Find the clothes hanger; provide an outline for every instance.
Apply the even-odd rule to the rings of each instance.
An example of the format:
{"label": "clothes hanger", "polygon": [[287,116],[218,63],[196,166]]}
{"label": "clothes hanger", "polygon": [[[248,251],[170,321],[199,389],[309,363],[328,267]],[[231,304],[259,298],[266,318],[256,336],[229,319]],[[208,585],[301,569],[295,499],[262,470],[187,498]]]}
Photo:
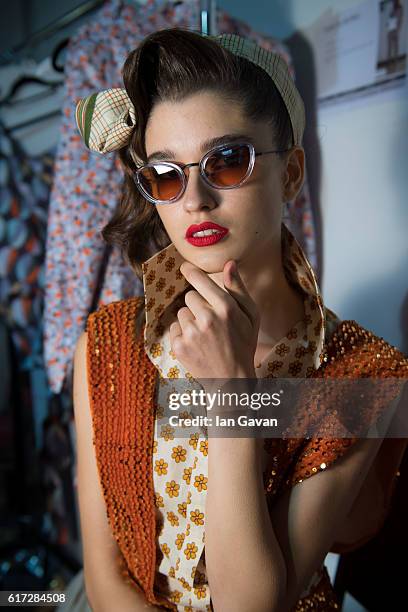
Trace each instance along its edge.
{"label": "clothes hanger", "polygon": [[[0,100],[0,105],[6,105],[15,104],[21,102],[33,101],[39,97],[39,94],[36,94],[27,98],[16,100],[14,98],[18,91],[24,86],[28,84],[34,84],[41,85],[48,88],[47,94],[55,91],[64,81],[60,80],[56,81],[50,81],[34,76],[26,75],[19,78],[12,86],[8,94]],[[40,96],[41,97],[43,96],[44,92]]]}
{"label": "clothes hanger", "polygon": [[12,126],[6,126],[2,124],[3,128],[6,133],[10,133],[23,128],[33,125],[42,121],[48,120],[55,117],[60,116],[62,111],[59,109],[49,113],[41,115],[37,117],[32,118],[28,120]]}
{"label": "clothes hanger", "polygon": [[31,35],[21,43],[0,53],[0,65],[6,65],[18,58],[24,53],[40,42],[49,38],[49,37],[97,9],[104,4],[104,0],[88,0],[54,20],[41,30],[36,32]]}
{"label": "clothes hanger", "polygon": [[65,38],[58,44],[53,53],[51,59],[52,65],[55,71],[62,73],[64,72],[64,64],[60,64],[58,63],[58,59],[63,50],[68,46],[70,39],[71,38]]}

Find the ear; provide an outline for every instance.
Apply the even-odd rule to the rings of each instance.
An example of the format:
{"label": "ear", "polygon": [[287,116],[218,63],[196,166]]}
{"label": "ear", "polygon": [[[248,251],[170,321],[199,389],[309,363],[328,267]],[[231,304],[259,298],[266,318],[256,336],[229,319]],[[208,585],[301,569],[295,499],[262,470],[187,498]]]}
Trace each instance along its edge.
{"label": "ear", "polygon": [[304,181],[305,169],[305,157],[304,148],[295,145],[290,151],[285,159],[283,173],[283,199],[285,202],[294,200],[300,191]]}

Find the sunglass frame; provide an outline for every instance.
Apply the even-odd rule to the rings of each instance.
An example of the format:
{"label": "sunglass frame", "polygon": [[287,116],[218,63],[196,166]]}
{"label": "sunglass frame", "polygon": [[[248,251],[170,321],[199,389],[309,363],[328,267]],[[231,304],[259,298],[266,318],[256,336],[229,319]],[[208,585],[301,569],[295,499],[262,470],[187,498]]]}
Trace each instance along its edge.
{"label": "sunglass frame", "polygon": [[[154,161],[139,167],[134,174],[135,183],[139,191],[144,198],[156,205],[164,205],[173,203],[179,200],[183,195],[186,189],[189,176],[188,169],[193,166],[199,166],[200,175],[206,184],[212,188],[225,190],[238,188],[248,180],[252,173],[254,168],[256,156],[272,153],[281,153],[289,151],[291,149],[279,150],[275,150],[260,152],[256,152],[253,144],[249,142],[235,142],[233,143],[225,143],[212,148],[203,156],[199,162],[194,162],[186,164],[164,161]],[[213,154],[223,150],[242,146],[246,146],[249,150],[249,163],[247,171],[245,175],[239,183],[229,186],[219,186],[212,183],[208,178],[205,172],[205,165],[208,160]],[[147,168],[157,166],[157,165],[170,167],[178,173],[181,179],[181,189],[179,194],[169,200],[158,200],[146,192],[143,187],[140,178],[141,172]]]}

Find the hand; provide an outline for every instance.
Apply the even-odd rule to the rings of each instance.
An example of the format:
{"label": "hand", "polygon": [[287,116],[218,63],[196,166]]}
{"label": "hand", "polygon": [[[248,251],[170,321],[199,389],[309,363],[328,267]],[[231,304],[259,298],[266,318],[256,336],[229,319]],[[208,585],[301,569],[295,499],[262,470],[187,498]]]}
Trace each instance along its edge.
{"label": "hand", "polygon": [[195,379],[232,378],[255,378],[254,360],[259,328],[259,315],[257,307],[248,292],[239,274],[235,260],[230,260],[225,263],[223,270],[223,281],[226,292],[221,288],[202,270],[190,262],[184,262],[180,267],[181,272],[187,280],[195,289],[188,291],[185,295],[186,306],[178,310],[177,315],[178,321],[170,324],[170,339],[171,347],[176,357]]}

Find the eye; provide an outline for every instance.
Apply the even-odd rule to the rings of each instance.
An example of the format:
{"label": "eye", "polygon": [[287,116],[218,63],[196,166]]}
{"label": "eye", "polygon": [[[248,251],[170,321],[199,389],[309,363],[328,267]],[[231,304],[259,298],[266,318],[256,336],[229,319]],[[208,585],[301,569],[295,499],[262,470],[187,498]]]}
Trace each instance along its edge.
{"label": "eye", "polygon": [[237,147],[231,147],[227,149],[222,150],[221,154],[222,158],[226,165],[230,166],[233,165],[241,164],[244,156],[245,147],[235,146]]}
{"label": "eye", "polygon": [[208,157],[206,166],[208,170],[213,172],[217,170],[241,166],[247,158],[247,147],[238,145],[236,146],[228,146],[215,152]]}

